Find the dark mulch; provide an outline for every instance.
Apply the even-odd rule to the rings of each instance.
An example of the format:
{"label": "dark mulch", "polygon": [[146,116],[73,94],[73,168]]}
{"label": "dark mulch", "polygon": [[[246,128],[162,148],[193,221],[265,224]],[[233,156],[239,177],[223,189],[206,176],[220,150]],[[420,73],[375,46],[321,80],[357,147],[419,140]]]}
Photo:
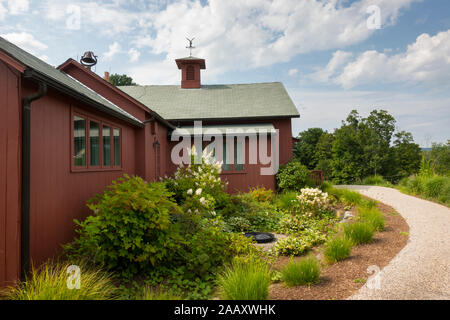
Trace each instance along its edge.
{"label": "dark mulch", "polygon": [[[370,274],[367,274],[367,268],[372,265],[376,265],[381,269],[387,265],[401,250],[407,243],[408,237],[400,232],[409,232],[409,227],[405,220],[391,207],[384,204],[379,203],[378,208],[385,214],[386,220],[386,227],[385,231],[376,233],[372,242],[364,245],[354,247],[350,257],[345,260],[332,265],[324,265],[322,271],[321,280],[319,284],[310,287],[304,286],[289,288],[282,283],[278,283],[271,286],[269,299],[278,300],[340,300],[348,298],[364,285]],[[291,259],[286,257],[280,257],[274,264],[274,268],[279,269]],[[301,259],[301,256],[294,259]]]}

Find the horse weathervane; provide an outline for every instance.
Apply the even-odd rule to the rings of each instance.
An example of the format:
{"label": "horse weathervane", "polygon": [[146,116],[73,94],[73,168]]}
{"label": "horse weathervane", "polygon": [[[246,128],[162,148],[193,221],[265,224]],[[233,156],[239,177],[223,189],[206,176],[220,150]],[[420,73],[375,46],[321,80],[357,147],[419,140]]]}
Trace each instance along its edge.
{"label": "horse weathervane", "polygon": [[195,38],[190,39],[186,38],[189,42],[189,47],[185,47],[190,50],[190,57],[192,57],[192,49],[196,49],[195,48],[193,45],[193,41]]}

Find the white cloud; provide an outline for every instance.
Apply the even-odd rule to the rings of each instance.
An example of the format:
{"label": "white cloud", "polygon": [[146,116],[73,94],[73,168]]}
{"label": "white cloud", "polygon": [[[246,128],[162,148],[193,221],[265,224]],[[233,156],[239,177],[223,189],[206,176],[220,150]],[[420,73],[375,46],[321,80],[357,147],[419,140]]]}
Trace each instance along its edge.
{"label": "white cloud", "polygon": [[138,61],[141,54],[139,51],[134,48],[131,48],[128,52],[129,57],[129,61],[132,63],[136,62]]}
{"label": "white cloud", "polygon": [[353,54],[349,52],[338,50],[333,55],[333,56],[325,68],[318,71],[312,74],[311,77],[317,81],[322,82],[328,82],[331,77],[334,76],[339,69],[344,66],[345,63],[349,61]]}
{"label": "white cloud", "polygon": [[152,62],[146,63],[141,63],[137,66],[132,66],[125,72],[132,77],[135,82],[141,85],[154,85],[175,84],[179,84],[181,80],[181,72],[176,66],[175,61],[167,59],[163,61]]}
{"label": "white cloud", "polygon": [[289,77],[290,76],[294,76],[298,74],[298,69],[294,68],[292,70],[291,68],[288,72]]}
{"label": "white cloud", "polygon": [[29,1],[27,0],[8,0],[9,13],[13,15],[18,14],[24,13],[28,11],[29,7]]}
{"label": "white cloud", "polygon": [[347,89],[359,85],[383,83],[383,84],[390,83],[422,84],[430,86],[448,86],[450,83],[450,30],[432,36],[425,34],[420,35],[413,44],[409,45],[405,52],[390,56],[385,53],[381,53],[374,50],[367,51],[359,55],[356,59],[345,66],[342,72],[334,78],[334,82]]}
{"label": "white cloud", "polygon": [[[65,22],[73,13],[67,11],[67,7],[78,7],[80,13],[81,23],[80,27],[85,31],[94,31],[110,37],[115,37],[119,33],[128,33],[146,26],[151,18],[156,12],[143,9],[136,11],[129,10],[125,7],[123,7],[121,1],[83,1],[61,0],[47,0],[43,7],[46,14],[46,18],[55,21]],[[139,5],[135,0],[132,5]],[[146,5],[141,0],[140,5]]]}
{"label": "white cloud", "polygon": [[114,44],[109,45],[109,48],[108,52],[104,53],[103,56],[104,57],[106,61],[112,60],[113,57],[117,54],[121,52],[121,45],[117,42],[112,43]]}
{"label": "white cloud", "polygon": [[[378,5],[381,9],[384,27],[395,23],[400,10],[407,8],[410,3],[421,0],[357,0],[351,3],[341,0],[237,0],[230,1],[216,0],[203,1],[197,0],[168,1],[162,2],[158,0],[150,1],[136,0],[131,4],[124,0],[95,2],[91,1],[47,0],[45,7],[47,18],[64,23],[67,18],[66,8],[68,4],[81,6],[81,29],[85,32],[96,32],[118,41],[121,36],[134,37],[133,46],[139,49],[148,47],[151,52],[157,55],[165,55],[166,59],[170,60],[187,55],[185,37],[196,37],[194,55],[207,58],[208,76],[214,77],[226,71],[255,68],[289,61],[296,55],[313,51],[341,48],[362,42],[371,36],[376,31],[368,29],[366,21],[369,16],[365,10],[371,5]],[[166,81],[165,72],[161,76],[161,81]],[[136,3],[141,9],[132,8]],[[159,10],[150,10],[156,5]]]}
{"label": "white cloud", "polygon": [[4,7],[2,3],[0,1],[0,20],[3,20],[4,19],[6,15],[8,10]]}
{"label": "white cloud", "polygon": [[0,35],[2,37],[18,46],[24,50],[29,52],[33,54],[37,52],[37,51],[41,51],[45,50],[49,47],[48,46],[41,42],[35,39],[33,35],[25,32],[20,32],[22,33],[12,33],[4,34]]}

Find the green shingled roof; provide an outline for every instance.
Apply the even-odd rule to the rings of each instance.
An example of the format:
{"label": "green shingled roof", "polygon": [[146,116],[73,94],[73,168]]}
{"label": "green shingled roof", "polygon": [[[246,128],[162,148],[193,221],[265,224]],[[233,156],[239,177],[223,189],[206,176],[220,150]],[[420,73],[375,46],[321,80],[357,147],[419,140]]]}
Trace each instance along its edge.
{"label": "green shingled roof", "polygon": [[26,66],[29,70],[50,81],[59,85],[59,87],[63,87],[76,94],[85,98],[90,102],[100,107],[101,105],[101,110],[122,119],[138,125],[142,125],[141,121],[100,95],[72,77],[48,64],[11,43],[1,37],[0,38],[0,49],[8,55]]}
{"label": "green shingled roof", "polygon": [[275,82],[273,83],[241,84],[223,85],[204,85],[199,89],[182,89],[178,86],[127,86],[119,88],[137,100],[158,113],[167,120],[191,120],[249,118],[266,118],[299,117],[299,113],[284,87],[282,83]]}

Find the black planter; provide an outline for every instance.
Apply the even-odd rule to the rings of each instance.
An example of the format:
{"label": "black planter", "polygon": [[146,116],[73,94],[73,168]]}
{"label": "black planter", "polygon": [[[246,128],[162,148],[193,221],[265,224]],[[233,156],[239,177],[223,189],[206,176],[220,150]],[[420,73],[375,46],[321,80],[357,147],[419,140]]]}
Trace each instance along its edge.
{"label": "black planter", "polygon": [[270,233],[260,232],[253,232],[251,233],[244,233],[245,237],[249,238],[253,238],[257,243],[270,243],[276,240],[274,235]]}

